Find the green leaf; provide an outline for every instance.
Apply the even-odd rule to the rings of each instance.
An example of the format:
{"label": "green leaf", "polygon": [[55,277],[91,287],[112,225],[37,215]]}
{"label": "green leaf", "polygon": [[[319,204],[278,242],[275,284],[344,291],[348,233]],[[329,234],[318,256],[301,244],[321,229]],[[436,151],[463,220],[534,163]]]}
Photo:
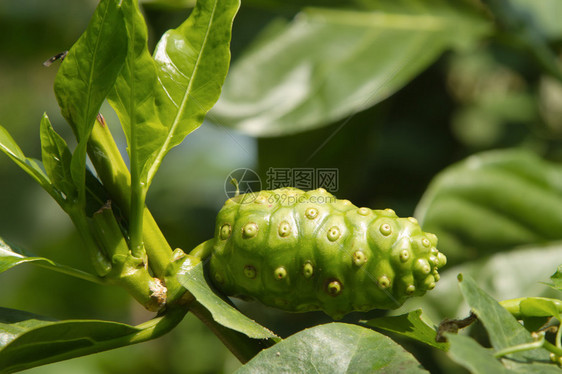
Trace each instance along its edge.
{"label": "green leaf", "polygon": [[474,374],[484,374],[495,373],[499,374],[508,373],[508,370],[501,364],[499,360],[494,357],[492,350],[485,348],[478,344],[475,340],[465,336],[452,334],[447,334],[447,338],[450,343],[450,347],[449,354],[451,358]]}
{"label": "green leaf", "polygon": [[[486,329],[492,345],[496,350],[500,350],[522,344],[531,343],[534,341],[529,332],[505,309],[496,301],[478,287],[472,278],[461,274],[459,277],[459,283],[460,289],[466,301],[482,323]],[[540,360],[549,360],[549,353],[543,349],[536,349],[534,350],[510,354],[508,357],[515,359],[535,361]]]}
{"label": "green leaf", "polygon": [[[45,172],[41,167],[39,161],[26,157],[22,151],[6,129],[0,126],[0,150],[6,154],[19,166],[38,182],[58,203],[66,212],[71,207],[72,199],[68,199],[69,196],[75,196],[76,189],[70,175],[71,156],[65,141],[54,131],[48,118],[45,113],[41,120],[41,126],[40,130],[42,147],[42,157],[44,161]],[[97,210],[107,199],[107,194],[94,175],[88,172],[86,175],[88,196],[89,211]]]}
{"label": "green leaf", "polygon": [[32,316],[17,311],[4,308],[0,308],[0,340],[2,344],[0,348],[0,367],[6,372],[14,372],[48,363],[96,352],[96,346],[101,346],[104,342],[138,332],[136,328],[123,324],[101,321],[69,321],[55,322]]}
{"label": "green leaf", "polygon": [[31,257],[25,254],[20,250],[16,250],[10,246],[0,238],[0,273],[5,271],[17,265],[28,262],[37,261],[46,261],[49,265],[56,266],[54,262],[46,258],[40,257]]}
{"label": "green leaf", "polygon": [[55,79],[55,94],[63,115],[72,127],[79,142],[71,161],[71,172],[73,180],[78,189],[80,201],[85,202],[85,169],[87,142],[101,105],[112,87],[125,59],[127,48],[127,37],[120,1],[114,0],[101,0],[86,30],[69,51],[62,64]]}
{"label": "green leaf", "polygon": [[561,290],[562,290],[562,265],[559,265],[557,270],[550,278],[552,282],[552,283],[550,286],[556,289]]}
{"label": "green leaf", "polygon": [[157,66],[158,82],[155,89],[158,114],[161,124],[143,128],[139,134],[137,143],[138,149],[137,167],[142,169],[142,180],[150,184],[163,158],[171,148],[181,143],[186,136],[200,126],[206,114],[218,99],[230,62],[230,44],[232,23],[239,6],[239,0],[199,0],[189,18],[177,28],[166,32],[156,47],[154,57]]}
{"label": "green leaf", "polygon": [[156,47],[154,59],[148,54],[146,25],[136,3],[125,3],[124,9],[128,35],[130,41],[125,65],[116,83],[115,90],[109,99],[119,116],[128,141],[131,170],[130,246],[134,256],[143,257],[144,249],[142,243],[142,216],[147,191],[164,157],[171,148],[181,143],[185,137],[201,125],[206,114],[218,99],[230,62],[230,43],[232,22],[239,6],[239,0],[200,0],[188,19],[176,29],[166,32]]}
{"label": "green leaf", "polygon": [[175,311],[137,326],[132,326],[116,322],[93,320],[78,320],[56,321],[29,313],[0,307],[0,372],[9,373],[34,367],[45,364],[128,345],[156,338],[172,328],[182,319],[185,312]]}
{"label": "green leaf", "polygon": [[0,273],[1,273],[17,265],[25,263],[32,262],[44,268],[78,278],[97,283],[105,283],[102,279],[95,276],[89,273],[60,264],[54,262],[48,258],[33,256],[25,251],[10,245],[0,238]]}
{"label": "green leaf", "polygon": [[57,134],[53,128],[47,115],[44,114],[41,121],[40,132],[43,164],[47,174],[56,188],[65,194],[66,198],[72,200],[72,197],[76,196],[76,188],[73,183],[70,171],[70,167],[72,155],[64,139]]}
{"label": "green leaf", "polygon": [[[108,99],[118,115],[127,139],[133,174],[135,170],[142,169],[147,160],[159,143],[151,146],[149,142],[154,141],[155,133],[164,138],[163,126],[158,119],[154,91],[157,81],[156,65],[147,47],[147,27],[136,1],[124,1],[123,8],[129,43],[124,66],[116,80],[115,85]],[[139,184],[138,180],[133,182]]]}
{"label": "green leaf", "polygon": [[38,164],[36,160],[26,157],[23,152],[9,133],[4,127],[0,126],[0,150],[13,160],[15,163],[40,184],[46,191],[58,201],[62,201],[62,197],[56,193],[48,177]]}
{"label": "green leaf", "polygon": [[221,98],[211,112],[211,120],[237,129],[254,136],[281,136],[327,125],[378,103],[405,85],[436,59],[447,49],[476,40],[488,32],[489,25],[482,17],[456,3],[428,0],[386,0],[382,1],[364,1],[354,9],[309,8],[298,14],[293,21],[285,25],[274,22],[234,64],[224,86]]}
{"label": "green leaf", "polygon": [[[147,43],[147,27],[136,1],[129,0],[122,3],[129,43],[125,63],[122,70],[117,78],[109,99],[119,118],[127,139],[131,171],[131,191],[126,191],[131,205],[129,217],[130,246],[133,256],[141,258],[146,256],[142,242],[143,220],[142,213],[145,207],[146,193],[149,185],[141,174],[150,153],[150,146],[148,146],[149,153],[143,152],[149,143],[154,140],[154,129],[161,129],[162,125],[157,117],[157,112],[154,93],[157,77],[155,64],[148,50]],[[128,185],[120,187],[126,189]]]}
{"label": "green leaf", "polygon": [[515,364],[513,369],[509,371],[510,373],[525,374],[560,374],[560,368],[554,364],[550,364],[538,363],[534,363],[522,364]]}
{"label": "green leaf", "polygon": [[554,300],[545,299],[543,298],[529,297],[522,300],[519,305],[520,307],[520,312],[523,316],[540,317],[548,317],[553,316],[560,321],[561,320],[559,307]]}
{"label": "green leaf", "polygon": [[509,362],[509,369],[494,357],[492,350],[482,347],[474,340],[466,336],[451,334],[446,334],[450,344],[449,356],[455,361],[467,369],[474,374],[485,374],[494,373],[501,374],[505,373],[534,374],[553,374],[560,373],[560,369],[554,364],[547,364],[535,362],[525,363],[517,363]]}
{"label": "green leaf", "polygon": [[272,347],[261,352],[235,373],[278,373],[282,372],[303,373],[371,373],[375,372],[388,373],[427,373],[413,357],[399,345],[394,342],[389,338],[372,330],[353,325],[338,323],[330,323],[301,331],[278,343]]}
{"label": "green leaf", "polygon": [[214,320],[221,325],[244,334],[251,338],[260,339],[277,338],[274,333],[244,315],[215,294],[206,281],[203,270],[203,263],[198,263],[194,267],[189,259],[184,262],[181,269],[178,273],[178,280],[197,300],[201,304],[212,314]]}
{"label": "green leaf", "polygon": [[197,0],[140,0],[140,2],[148,6],[165,9],[166,10],[181,10],[187,8],[191,8],[195,6]]}
{"label": "green leaf", "polygon": [[430,346],[446,351],[448,350],[448,343],[442,343],[436,342],[436,329],[422,318],[422,309],[418,309],[411,312],[397,316],[382,317],[369,320],[366,325],[392,332],[417,340]]}
{"label": "green leaf", "polygon": [[72,127],[79,141],[88,137],[100,107],[112,87],[125,59],[127,48],[127,38],[120,1],[115,0],[101,0],[86,30],[69,51],[61,65],[56,77],[54,85],[56,97],[63,115]]}
{"label": "green leaf", "polygon": [[562,239],[562,170],[559,166],[542,160],[535,155],[521,150],[504,150],[487,152],[472,156],[465,160],[444,170],[433,180],[417,208],[415,214],[425,231],[435,233],[439,238],[439,247],[444,248],[450,264],[474,258],[495,251],[512,248],[518,245],[540,243]]}
{"label": "green leaf", "polygon": [[246,3],[254,7],[258,7],[270,10],[273,9],[274,11],[300,9],[304,7],[337,7],[342,8],[346,7],[348,8],[354,4],[361,4],[363,0],[349,0],[345,1],[337,0],[246,0]]}

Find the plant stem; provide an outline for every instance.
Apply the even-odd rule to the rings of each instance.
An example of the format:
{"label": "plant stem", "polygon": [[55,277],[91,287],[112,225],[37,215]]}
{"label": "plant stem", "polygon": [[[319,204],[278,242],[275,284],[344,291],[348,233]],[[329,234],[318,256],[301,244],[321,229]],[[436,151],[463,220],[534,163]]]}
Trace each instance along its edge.
{"label": "plant stem", "polygon": [[545,340],[544,336],[539,340],[529,343],[522,344],[506,348],[498,351],[494,353],[494,357],[499,358],[511,354],[540,348],[544,346]]}
{"label": "plant stem", "polygon": [[[144,259],[146,257],[146,253],[143,241],[143,227],[144,217],[143,213],[145,204],[146,190],[138,179],[133,176],[137,173],[133,173],[132,176],[131,201],[131,206],[129,220],[130,248],[133,256],[140,259]],[[133,168],[134,171],[137,168]]]}
{"label": "plant stem", "polygon": [[[131,176],[107,127],[96,121],[90,140],[89,154],[99,176],[107,190],[126,215],[130,217],[130,223],[139,218],[133,218],[131,199]],[[192,302],[189,306],[190,310],[210,328],[241,362],[246,362],[263,349],[274,344],[273,340],[266,340],[260,341],[249,338],[245,335],[229,329],[215,322],[210,313],[199,302]],[[143,205],[144,224],[143,229],[144,243],[149,261],[149,265],[159,278],[166,274],[166,270],[172,261],[172,250],[150,213]],[[174,288],[173,284],[177,283],[173,275],[166,277],[166,285],[169,290]],[[178,300],[168,300],[174,305],[182,301]],[[140,336],[141,341],[148,340]],[[137,206],[141,205],[137,201]]]}
{"label": "plant stem", "polygon": [[130,344],[134,344],[154,339],[161,336],[170,331],[182,320],[189,310],[184,307],[174,307],[166,311],[166,313],[161,316],[148,321],[136,326],[138,328],[143,330],[131,336],[127,340]]}
{"label": "plant stem", "polygon": [[562,357],[562,348],[556,346],[546,340],[544,340],[543,347],[554,354],[559,357]]}
{"label": "plant stem", "polygon": [[[100,116],[94,127],[90,139],[88,153],[100,179],[114,201],[122,210],[127,217],[131,217],[131,176],[127,167],[122,158],[108,127]],[[157,277],[162,277],[171,259],[172,250],[148,209],[142,205],[144,248],[145,246],[149,261],[149,265]],[[133,222],[139,222],[139,218],[134,218]]]}
{"label": "plant stem", "polygon": [[200,244],[192,250],[189,254],[192,256],[197,258],[201,260],[206,259],[211,253],[213,248],[214,242],[213,238]]}
{"label": "plant stem", "polygon": [[72,208],[66,211],[69,215],[75,226],[76,227],[89,254],[91,262],[98,276],[103,277],[107,275],[112,269],[111,262],[106,256],[106,254],[101,251],[94,239],[92,235],[87,221],[83,211]]}
{"label": "plant stem", "polygon": [[[130,246],[133,256],[140,258],[144,258],[146,254],[142,239],[144,217],[142,212],[145,206],[146,195],[148,188],[146,181],[142,180],[142,165],[139,164],[138,151],[139,145],[137,135],[137,127],[133,120],[134,116],[131,116],[129,126],[129,144],[130,166],[131,171],[130,176],[131,190],[129,224]],[[134,90],[134,78],[131,83],[131,90]],[[130,110],[131,114],[135,110]],[[133,46],[128,47],[133,49]]]}
{"label": "plant stem", "polygon": [[144,207],[143,214],[144,217],[143,232],[144,245],[149,259],[149,266],[158,277],[162,277],[165,273],[167,267],[172,260],[172,255],[173,251],[156,222],[150,211],[147,207]]}
{"label": "plant stem", "polygon": [[543,348],[553,353],[559,357],[562,357],[562,349],[556,346],[549,342],[545,338],[543,334],[540,339],[536,341],[529,343],[522,344],[506,348],[498,351],[494,353],[494,357],[499,358],[511,354],[531,350],[541,348]]}
{"label": "plant stem", "polygon": [[112,269],[108,276],[112,281],[124,288],[149,311],[160,311],[166,302],[167,290],[160,280],[152,277],[149,272],[145,261],[132,255],[126,241],[116,220],[113,214],[110,203],[108,203],[93,215],[92,226],[100,245],[111,258],[112,265]]}

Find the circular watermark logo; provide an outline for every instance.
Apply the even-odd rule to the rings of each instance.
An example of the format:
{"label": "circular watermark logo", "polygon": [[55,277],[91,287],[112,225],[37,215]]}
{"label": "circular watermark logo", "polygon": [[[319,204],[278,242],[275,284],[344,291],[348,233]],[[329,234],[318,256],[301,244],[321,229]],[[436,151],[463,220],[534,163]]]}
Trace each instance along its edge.
{"label": "circular watermark logo", "polygon": [[247,194],[243,201],[245,203],[251,202],[256,198],[262,187],[261,184],[261,180],[258,174],[251,169],[245,168],[239,168],[230,172],[225,181],[224,186],[224,191],[228,198],[232,198],[240,194]]}

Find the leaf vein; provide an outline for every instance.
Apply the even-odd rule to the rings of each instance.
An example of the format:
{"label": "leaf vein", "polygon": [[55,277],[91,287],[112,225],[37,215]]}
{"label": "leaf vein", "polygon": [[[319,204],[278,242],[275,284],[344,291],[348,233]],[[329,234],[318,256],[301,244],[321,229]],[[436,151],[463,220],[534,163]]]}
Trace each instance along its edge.
{"label": "leaf vein", "polygon": [[175,117],[165,141],[158,152],[155,159],[147,173],[147,182],[150,183],[164,156],[175,134],[176,129],[181,119],[182,113],[192,89],[193,82],[194,82],[203,53],[206,47],[211,29],[213,25],[213,21],[215,16],[218,0],[214,0],[213,6],[203,41],[201,45],[197,59],[194,66],[192,74]]}

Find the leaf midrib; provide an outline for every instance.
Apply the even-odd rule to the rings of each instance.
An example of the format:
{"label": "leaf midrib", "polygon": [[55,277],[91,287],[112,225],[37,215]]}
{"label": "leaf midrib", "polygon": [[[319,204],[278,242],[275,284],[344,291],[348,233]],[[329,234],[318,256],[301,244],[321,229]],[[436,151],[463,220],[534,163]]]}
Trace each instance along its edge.
{"label": "leaf midrib", "polygon": [[206,47],[211,28],[212,28],[213,22],[215,16],[218,0],[214,0],[213,7],[202,45],[199,51],[190,80],[186,89],[175,117],[169,132],[155,159],[147,173],[147,185],[149,185],[164,156],[175,133],[175,131],[179,123],[188,98],[191,92],[191,89],[199,68],[201,58]]}
{"label": "leaf midrib", "polygon": [[80,138],[80,141],[86,141],[89,136],[89,128],[92,124],[87,122],[89,122],[89,117],[91,105],[91,95],[94,79],[93,77],[96,64],[97,56],[98,51],[102,33],[105,26],[108,10],[109,12],[109,3],[105,8],[101,23],[100,32],[96,36],[96,40],[92,58],[93,58],[92,64],[90,66],[88,81],[87,95],[88,99],[85,113],[87,118],[84,119],[84,127],[86,130],[84,135],[85,140]]}

